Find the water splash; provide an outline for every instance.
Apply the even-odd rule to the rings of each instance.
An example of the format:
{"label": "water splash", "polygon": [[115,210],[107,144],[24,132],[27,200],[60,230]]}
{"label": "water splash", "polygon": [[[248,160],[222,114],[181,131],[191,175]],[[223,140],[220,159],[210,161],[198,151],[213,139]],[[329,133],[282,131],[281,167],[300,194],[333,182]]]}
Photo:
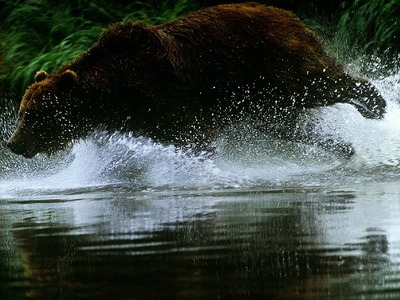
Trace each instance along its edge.
{"label": "water splash", "polygon": [[3,142],[0,146],[0,195],[19,194],[27,195],[45,190],[51,191],[92,187],[122,185],[140,189],[180,189],[190,188],[203,189],[262,186],[267,187],[283,186],[287,187],[342,184],[347,179],[364,180],[389,175],[399,177],[398,166],[400,162],[400,99],[398,93],[400,86],[400,72],[373,81],[388,102],[388,110],[384,120],[372,120],[363,118],[351,105],[342,104],[311,110],[310,114],[316,121],[315,129],[319,135],[336,136],[352,145],[357,153],[350,159],[344,159],[316,146],[274,139],[250,126],[233,128],[215,142],[217,146],[215,153],[196,153],[169,145],[163,145],[147,138],[133,136],[132,134],[96,132],[84,140],[78,141],[69,149],[50,158],[41,154],[30,161],[12,154],[4,147],[4,139],[9,135],[14,122],[10,116],[3,116],[4,120],[2,130]]}
{"label": "water splash", "polygon": [[395,167],[399,165],[400,161],[400,72],[374,81],[373,82],[388,103],[387,112],[383,120],[373,120],[364,118],[351,106],[343,104],[338,104],[332,107],[327,107],[317,112],[319,115],[319,130],[323,133],[334,133],[338,135],[343,139],[351,143],[356,150],[356,154],[349,165],[349,167],[356,169],[390,166]]}

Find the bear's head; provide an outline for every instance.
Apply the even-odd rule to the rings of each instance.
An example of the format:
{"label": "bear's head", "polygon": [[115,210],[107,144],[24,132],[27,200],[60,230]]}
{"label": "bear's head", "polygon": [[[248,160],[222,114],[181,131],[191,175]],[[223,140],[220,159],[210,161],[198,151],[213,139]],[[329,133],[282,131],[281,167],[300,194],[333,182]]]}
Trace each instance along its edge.
{"label": "bear's head", "polygon": [[74,121],[76,118],[75,104],[79,90],[79,80],[78,75],[73,71],[68,69],[50,76],[46,72],[42,71],[37,72],[35,76],[35,83],[28,87],[23,97],[19,111],[19,119],[17,127],[15,131],[10,138],[7,145],[14,153],[22,155],[27,158],[31,158],[38,153],[45,153],[50,154],[65,147],[74,136],[77,129]]}

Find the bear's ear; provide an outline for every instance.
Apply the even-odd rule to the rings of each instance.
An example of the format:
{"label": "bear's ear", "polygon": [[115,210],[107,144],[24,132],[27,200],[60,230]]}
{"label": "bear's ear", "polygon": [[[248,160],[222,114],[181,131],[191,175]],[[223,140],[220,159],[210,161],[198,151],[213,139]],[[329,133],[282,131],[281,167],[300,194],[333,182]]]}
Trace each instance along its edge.
{"label": "bear's ear", "polygon": [[37,83],[42,81],[46,79],[47,77],[48,79],[48,73],[44,71],[40,71],[36,72],[36,73],[34,77],[35,82]]}
{"label": "bear's ear", "polygon": [[79,77],[75,71],[68,69],[62,73],[60,79],[59,84],[65,87],[70,87],[77,84],[79,81]]}

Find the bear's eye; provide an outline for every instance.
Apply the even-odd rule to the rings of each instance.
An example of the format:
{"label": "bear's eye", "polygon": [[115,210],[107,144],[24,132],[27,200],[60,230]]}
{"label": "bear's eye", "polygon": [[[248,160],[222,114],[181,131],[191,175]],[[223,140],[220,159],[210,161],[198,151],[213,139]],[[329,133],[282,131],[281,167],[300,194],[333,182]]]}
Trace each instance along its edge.
{"label": "bear's eye", "polygon": [[32,122],[38,122],[44,119],[43,114],[41,112],[35,111],[26,111],[24,117],[23,117],[25,121]]}
{"label": "bear's eye", "polygon": [[25,114],[24,119],[25,121],[30,123],[35,126],[44,125],[48,124],[54,121],[55,117],[54,112],[50,110],[44,109],[40,110],[28,111]]}
{"label": "bear's eye", "polygon": [[29,111],[26,111],[23,116],[20,116],[21,119],[24,119],[25,122],[31,122],[36,119],[37,115],[36,113],[33,113]]}

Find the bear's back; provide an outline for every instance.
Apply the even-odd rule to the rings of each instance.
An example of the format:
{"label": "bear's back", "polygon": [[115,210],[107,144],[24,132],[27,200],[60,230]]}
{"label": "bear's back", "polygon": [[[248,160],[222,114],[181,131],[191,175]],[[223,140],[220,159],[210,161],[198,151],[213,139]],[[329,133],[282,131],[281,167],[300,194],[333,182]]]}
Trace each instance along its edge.
{"label": "bear's back", "polygon": [[[210,81],[214,84],[232,82],[236,84],[246,84],[268,74],[267,82],[278,86],[283,81],[289,82],[303,79],[320,77],[321,72],[329,66],[326,75],[333,77],[342,71],[342,67],[327,55],[319,38],[300,21],[293,13],[277,8],[254,3],[234,4],[221,5],[201,10],[180,18],[175,21],[148,28],[156,33],[163,42],[166,54],[181,78],[185,78],[194,83]],[[310,82],[299,82],[299,90]]]}

